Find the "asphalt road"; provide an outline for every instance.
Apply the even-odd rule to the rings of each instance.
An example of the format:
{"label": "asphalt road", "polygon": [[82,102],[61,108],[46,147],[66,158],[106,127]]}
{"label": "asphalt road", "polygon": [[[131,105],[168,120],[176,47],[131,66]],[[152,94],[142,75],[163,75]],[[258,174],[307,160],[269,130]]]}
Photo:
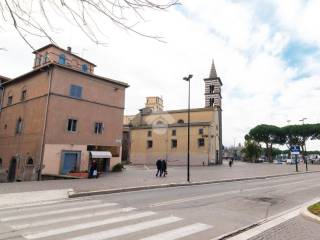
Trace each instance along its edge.
{"label": "asphalt road", "polygon": [[59,203],[15,209],[0,210],[0,239],[44,239],[48,240],[67,239],[79,240],[118,239],[124,240],[129,239],[162,240],[179,239],[211,239],[266,218],[289,210],[295,207],[318,197],[320,188],[320,173],[298,175],[260,180],[223,183],[184,187],[140,191],[67,200]]}

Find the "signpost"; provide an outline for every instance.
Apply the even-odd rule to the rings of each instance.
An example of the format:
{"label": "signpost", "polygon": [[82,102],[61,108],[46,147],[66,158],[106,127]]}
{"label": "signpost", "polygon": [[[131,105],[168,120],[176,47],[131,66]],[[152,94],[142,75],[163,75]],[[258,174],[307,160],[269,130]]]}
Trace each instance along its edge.
{"label": "signpost", "polygon": [[295,162],[296,168],[296,172],[298,172],[298,165],[297,158],[300,153],[300,146],[294,145],[296,146],[291,146],[290,149],[291,155],[295,155]]}

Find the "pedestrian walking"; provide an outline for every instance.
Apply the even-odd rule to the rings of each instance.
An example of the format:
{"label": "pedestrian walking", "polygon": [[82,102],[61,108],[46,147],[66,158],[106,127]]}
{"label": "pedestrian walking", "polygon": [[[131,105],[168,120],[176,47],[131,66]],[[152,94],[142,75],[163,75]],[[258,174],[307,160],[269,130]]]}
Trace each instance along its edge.
{"label": "pedestrian walking", "polygon": [[[167,174],[167,165],[166,160],[163,159],[162,162],[162,172],[164,178]],[[161,174],[160,175],[161,177]]]}
{"label": "pedestrian walking", "polygon": [[94,178],[92,177],[98,178],[97,165],[97,164],[96,160],[93,160],[91,164],[89,174],[89,178]]}
{"label": "pedestrian walking", "polygon": [[231,168],[233,164],[233,159],[230,159],[229,162],[229,167]]}
{"label": "pedestrian walking", "polygon": [[162,166],[162,162],[161,159],[159,159],[156,161],[157,173],[156,171],[156,176],[157,178],[159,174],[161,178],[162,173],[161,170]]}

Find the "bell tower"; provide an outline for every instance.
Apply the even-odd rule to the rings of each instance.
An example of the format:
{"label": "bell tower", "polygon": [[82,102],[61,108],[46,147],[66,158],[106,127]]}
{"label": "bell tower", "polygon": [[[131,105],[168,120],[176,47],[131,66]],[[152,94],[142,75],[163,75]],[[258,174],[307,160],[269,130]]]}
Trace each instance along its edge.
{"label": "bell tower", "polygon": [[214,157],[214,164],[222,164],[222,157],[223,153],[222,146],[222,119],[221,98],[222,100],[221,91],[222,83],[220,78],[217,75],[216,69],[215,66],[214,61],[212,61],[211,69],[209,75],[209,77],[204,79],[205,83],[205,107],[208,108],[212,108],[214,113],[215,128],[217,129],[215,136],[218,141],[216,144],[215,152],[213,153]]}
{"label": "bell tower", "polygon": [[204,79],[205,83],[205,107],[212,107],[216,106],[221,108],[221,98],[222,100],[221,93],[221,88],[222,84],[221,80],[217,75],[216,69],[215,66],[214,61],[212,61],[211,69],[210,71],[209,78]]}

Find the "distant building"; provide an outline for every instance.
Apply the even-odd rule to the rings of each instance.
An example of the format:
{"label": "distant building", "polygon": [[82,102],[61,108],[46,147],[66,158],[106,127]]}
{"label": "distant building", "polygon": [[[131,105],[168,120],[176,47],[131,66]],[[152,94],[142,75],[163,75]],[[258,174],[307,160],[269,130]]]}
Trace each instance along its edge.
{"label": "distant building", "polygon": [[[137,115],[129,116],[125,116],[124,120],[122,160],[131,162],[134,164],[155,164],[156,159],[166,159],[170,165],[185,165],[187,162],[187,139],[188,111],[187,109],[163,111],[163,99],[159,97],[147,97],[145,108],[141,109]],[[217,75],[214,63],[212,64],[209,78],[204,79],[205,83],[205,107],[201,108],[191,109],[190,114],[190,160],[191,165],[199,165],[222,164],[222,134],[221,101],[221,89],[222,83],[220,79]]]}
{"label": "distant building", "polygon": [[87,171],[93,158],[97,159],[99,171],[104,172],[120,161],[123,117],[126,83],[99,76],[94,74],[94,69],[96,65],[72,53],[71,48],[66,50],[52,44],[50,44],[33,52],[35,56],[33,70],[13,79],[8,79],[2,82],[3,93],[1,98],[0,127],[0,168],[6,171],[8,181],[37,180],[40,174],[51,175],[66,175],[72,172]]}

